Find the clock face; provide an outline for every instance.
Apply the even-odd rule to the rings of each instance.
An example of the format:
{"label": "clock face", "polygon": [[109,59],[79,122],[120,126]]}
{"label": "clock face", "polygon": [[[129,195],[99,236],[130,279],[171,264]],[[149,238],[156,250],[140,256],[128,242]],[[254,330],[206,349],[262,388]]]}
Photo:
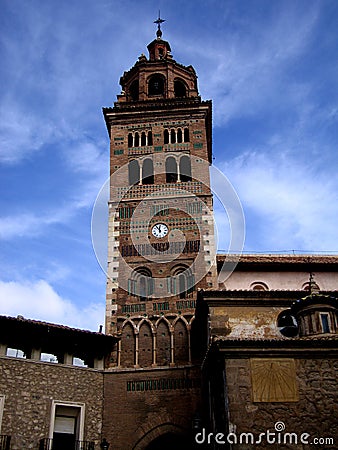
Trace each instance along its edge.
{"label": "clock face", "polygon": [[153,236],[157,238],[162,238],[166,236],[168,232],[168,228],[167,225],[162,223],[158,223],[153,226],[152,231]]}

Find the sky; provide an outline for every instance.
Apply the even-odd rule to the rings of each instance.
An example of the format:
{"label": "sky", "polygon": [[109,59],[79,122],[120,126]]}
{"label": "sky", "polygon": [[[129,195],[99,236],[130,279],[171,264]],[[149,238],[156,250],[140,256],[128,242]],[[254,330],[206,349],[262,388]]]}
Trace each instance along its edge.
{"label": "sky", "polygon": [[[153,23],[161,8],[163,38],[170,43],[174,59],[185,65],[193,65],[198,75],[199,90],[203,100],[213,100],[213,142],[214,164],[228,179],[238,194],[245,217],[245,253],[263,252],[338,253],[338,151],[338,88],[337,30],[338,4],[337,0],[188,0],[184,1],[48,0],[1,0],[0,33],[0,299],[0,314],[44,320],[97,331],[104,318],[106,278],[96,259],[91,240],[91,216],[96,197],[109,174],[108,157],[109,142],[101,107],[112,105],[120,91],[119,80],[124,71],[131,68],[155,36],[156,27]],[[216,203],[216,221],[222,226],[224,219]],[[220,236],[218,247],[221,252],[227,245]]]}

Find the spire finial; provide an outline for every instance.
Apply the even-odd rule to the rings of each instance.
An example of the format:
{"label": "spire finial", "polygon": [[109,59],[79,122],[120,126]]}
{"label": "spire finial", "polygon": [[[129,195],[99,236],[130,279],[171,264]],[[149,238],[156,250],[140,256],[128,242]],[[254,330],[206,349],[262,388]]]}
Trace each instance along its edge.
{"label": "spire finial", "polygon": [[158,28],[156,34],[158,39],[160,39],[162,35],[161,27],[161,23],[165,22],[165,20],[161,19],[160,16],[160,9],[159,12],[158,19],[154,21],[158,26]]}

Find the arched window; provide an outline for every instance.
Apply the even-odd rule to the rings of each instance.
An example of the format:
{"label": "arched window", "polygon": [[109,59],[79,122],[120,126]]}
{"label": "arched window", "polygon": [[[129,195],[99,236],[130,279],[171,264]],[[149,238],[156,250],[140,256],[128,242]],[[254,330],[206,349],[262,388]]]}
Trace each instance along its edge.
{"label": "arched window", "polygon": [[146,146],[146,133],[144,132],[142,132],[141,137],[141,146]]}
{"label": "arched window", "polygon": [[156,355],[157,361],[156,361],[159,366],[169,365],[170,361],[170,333],[167,322],[162,319],[159,323],[157,327],[157,340],[156,338],[157,350]]}
{"label": "arched window", "polygon": [[142,170],[142,184],[154,184],[153,164],[153,161],[149,158],[148,158],[143,161]]}
{"label": "arched window", "polygon": [[152,133],[150,130],[148,133],[148,146],[152,146],[153,144],[153,140]]}
{"label": "arched window", "polygon": [[184,130],[184,142],[189,142],[190,139],[189,134],[189,130],[190,129],[186,128]]}
{"label": "arched window", "polygon": [[129,133],[128,136],[128,147],[133,147],[133,137],[132,133]]}
{"label": "arched window", "polygon": [[134,270],[133,276],[133,280],[135,281],[134,287],[135,291],[134,294],[140,298],[140,301],[146,301],[148,297],[149,297],[153,294],[154,286],[152,275],[151,271],[145,267],[141,267]]}
{"label": "arched window", "polygon": [[187,93],[186,87],[183,81],[177,79],[177,80],[174,81],[174,87],[175,97],[186,97],[186,91]]}
{"label": "arched window", "polygon": [[122,330],[121,343],[121,365],[127,367],[132,367],[135,363],[135,339],[134,328],[130,323],[126,323]]}
{"label": "arched window", "polygon": [[138,362],[141,367],[146,367],[151,366],[152,362],[153,352],[153,344],[152,331],[150,326],[148,322],[143,322],[140,327],[139,334],[139,360]]}
{"label": "arched window", "polygon": [[137,131],[134,136],[134,147],[139,147],[140,145],[139,134]]}
{"label": "arched window", "polygon": [[171,277],[172,285],[171,289],[172,293],[178,295],[182,299],[186,298],[191,295],[194,289],[195,282],[194,277],[190,269],[185,266],[179,265],[181,266],[174,267],[172,271],[173,276]]}
{"label": "arched window", "polygon": [[312,283],[308,282],[304,283],[302,287],[302,290],[309,291],[313,291],[318,292],[320,289],[317,283],[313,281],[310,282]]}
{"label": "arched window", "polygon": [[170,143],[176,143],[176,132],[173,128],[170,133]]}
{"label": "arched window", "polygon": [[164,131],[164,144],[168,144],[169,142],[169,132],[166,128]]}
{"label": "arched window", "polygon": [[165,83],[164,78],[162,75],[156,74],[150,78],[148,85],[148,94],[149,96],[158,95],[164,95],[164,91]]}
{"label": "arched window", "polygon": [[186,276],[182,273],[178,275],[179,287],[179,294],[180,298],[186,298],[187,294],[187,281]]}
{"label": "arched window", "polygon": [[140,81],[136,80],[132,82],[129,89],[130,95],[131,100],[134,101],[138,101],[139,97],[139,82]]}
{"label": "arched window", "polygon": [[178,320],[175,325],[174,332],[174,348],[175,354],[174,356],[176,364],[185,364],[188,362],[189,356],[188,335],[188,332],[185,324],[182,320]]}
{"label": "arched window", "polygon": [[261,282],[255,282],[251,284],[251,290],[258,291],[265,291],[269,290],[268,287],[265,283]]}
{"label": "arched window", "polygon": [[178,178],[177,170],[177,166],[176,159],[173,157],[168,157],[166,160],[166,182],[168,183],[172,183],[177,182]]}
{"label": "arched window", "polygon": [[295,318],[291,313],[290,310],[286,310],[279,314],[278,318],[277,319],[277,326],[282,335],[286,336],[287,337],[293,337],[297,336],[298,332],[298,326],[297,322]]}
{"label": "arched window", "polygon": [[182,143],[183,135],[182,136],[182,131],[183,130],[179,129],[177,131],[177,141],[178,143]]}
{"label": "arched window", "polygon": [[131,160],[129,163],[128,167],[129,177],[129,185],[134,185],[139,183],[140,179],[140,171],[139,164],[137,160]]}
{"label": "arched window", "polygon": [[187,156],[183,156],[180,160],[180,178],[182,182],[186,182],[191,181],[191,165],[190,158]]}

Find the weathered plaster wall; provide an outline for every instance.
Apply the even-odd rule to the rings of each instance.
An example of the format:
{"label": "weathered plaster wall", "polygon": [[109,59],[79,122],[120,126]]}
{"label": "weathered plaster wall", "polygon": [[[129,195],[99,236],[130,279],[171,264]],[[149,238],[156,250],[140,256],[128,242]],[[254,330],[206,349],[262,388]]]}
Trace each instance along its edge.
{"label": "weathered plaster wall", "polygon": [[210,329],[211,335],[225,336],[230,339],[243,338],[257,339],[258,338],[283,338],[277,327],[277,318],[281,311],[286,309],[282,307],[264,306],[259,307],[257,306],[248,307],[238,306],[219,306],[215,307],[210,307]]}
{"label": "weathered plaster wall", "polygon": [[[234,271],[231,275],[220,287],[230,290],[251,289],[252,283],[265,283],[269,290],[300,290],[303,288],[304,284],[309,282],[309,272],[293,271],[294,272],[274,271],[265,271]],[[314,275],[314,280],[321,290],[338,290],[338,276],[337,272],[324,272],[316,271]]]}

